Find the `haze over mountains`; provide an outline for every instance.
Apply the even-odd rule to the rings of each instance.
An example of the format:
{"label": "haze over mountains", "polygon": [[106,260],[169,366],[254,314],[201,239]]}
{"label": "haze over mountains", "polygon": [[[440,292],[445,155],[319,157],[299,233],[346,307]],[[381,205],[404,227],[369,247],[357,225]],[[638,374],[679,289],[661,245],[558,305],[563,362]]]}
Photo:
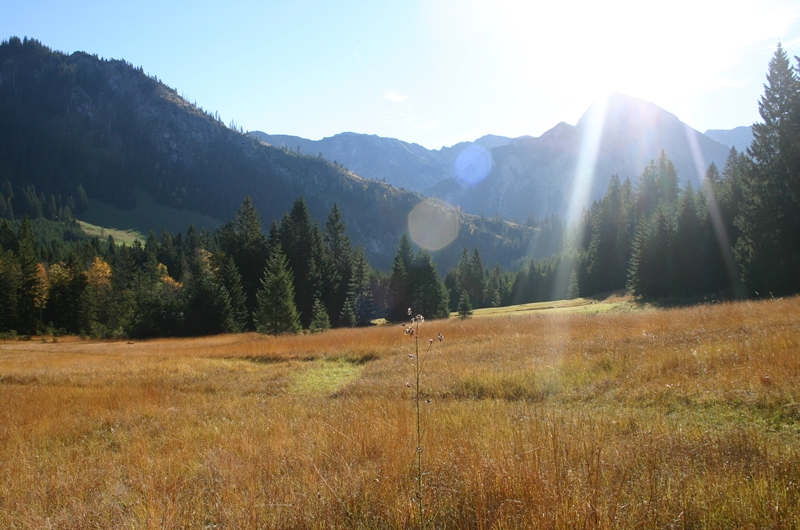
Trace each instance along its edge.
{"label": "haze over mountains", "polygon": [[740,127],[731,131],[709,131],[703,134],[689,127],[672,114],[651,103],[619,94],[611,94],[605,104],[595,103],[574,126],[562,122],[538,137],[509,138],[489,135],[477,140],[435,150],[393,139],[353,133],[341,133],[315,142],[295,136],[271,135],[258,131],[249,132],[251,136],[270,144],[319,156],[342,164],[360,175],[443,199],[473,214],[497,215],[520,222],[549,215],[567,216],[582,154],[596,152],[594,158],[586,161],[583,181],[591,187],[576,211],[602,196],[613,174],[634,182],[647,164],[658,157],[663,149],[676,166],[683,185],[690,181],[696,189],[710,162],[722,169],[732,146],[743,151],[752,139],[751,127]]}

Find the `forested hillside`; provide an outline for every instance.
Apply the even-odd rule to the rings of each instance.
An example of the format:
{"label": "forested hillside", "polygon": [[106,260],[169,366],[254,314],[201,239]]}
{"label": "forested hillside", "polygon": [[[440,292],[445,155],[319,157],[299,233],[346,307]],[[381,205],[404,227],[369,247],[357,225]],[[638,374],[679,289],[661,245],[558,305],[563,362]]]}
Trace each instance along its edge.
{"label": "forested hillside", "polygon": [[763,122],[753,124],[753,141],[745,154],[732,148],[722,169],[711,163],[698,187],[689,184],[680,188],[677,169],[665,153],[649,164],[634,182],[614,176],[603,198],[586,211],[556,258],[532,262],[517,273],[511,299],[520,302],[577,294],[585,296],[626,288],[641,299],[691,300],[750,296],[763,297],[800,293],[800,115],[800,58],[794,67],[780,45],[769,64],[765,91],[758,104]]}
{"label": "forested hillside", "polygon": [[[363,246],[371,263],[387,268],[401,233],[407,230],[407,215],[423,197],[376,180],[366,179],[319,157],[271,147],[245,135],[233,123],[226,127],[219,116],[189,103],[174,90],[125,61],[107,60],[79,52],[68,55],[53,51],[35,40],[11,38],[0,47],[0,217],[21,219],[25,213],[32,219],[68,220],[86,210],[89,197],[125,208],[133,208],[136,185],[150,194],[157,203],[180,209],[193,210],[223,221],[231,219],[244,197],[248,195],[265,219],[280,218],[296,198],[303,195],[313,219],[323,219],[335,201],[340,205],[354,241]],[[497,258],[506,265],[527,255],[533,231],[481,222],[481,231],[472,230],[476,217],[461,215],[463,241],[500,251]],[[457,252],[436,256],[443,263],[457,260]],[[151,227],[159,233],[163,227]]]}

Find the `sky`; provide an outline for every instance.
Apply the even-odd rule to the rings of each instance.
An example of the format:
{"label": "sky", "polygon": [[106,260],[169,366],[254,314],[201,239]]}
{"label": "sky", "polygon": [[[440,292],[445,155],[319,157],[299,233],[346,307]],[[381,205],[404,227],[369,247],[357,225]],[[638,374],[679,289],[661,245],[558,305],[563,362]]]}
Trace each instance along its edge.
{"label": "sky", "polygon": [[674,0],[666,3],[637,0],[575,0],[570,2],[505,0],[294,1],[157,2],[3,0],[0,38],[32,37],[55,50],[67,53],[82,51],[109,59],[123,59],[155,76],[207,111],[218,112],[226,123],[272,134],[288,134],[316,140],[346,131],[396,138],[434,149],[491,134],[506,136],[539,135],[561,122],[575,124],[592,103],[612,91],[653,102],[700,131],[749,125],[759,120],[758,107],[768,65],[779,41],[792,58],[800,53],[800,3],[796,0]]}

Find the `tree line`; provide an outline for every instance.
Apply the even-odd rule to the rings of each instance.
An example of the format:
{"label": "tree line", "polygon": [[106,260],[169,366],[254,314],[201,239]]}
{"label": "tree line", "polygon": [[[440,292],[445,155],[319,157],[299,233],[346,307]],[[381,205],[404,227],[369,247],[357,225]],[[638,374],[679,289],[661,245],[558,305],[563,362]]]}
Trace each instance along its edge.
{"label": "tree line", "polygon": [[688,184],[681,190],[676,169],[664,152],[646,167],[635,184],[613,177],[602,200],[596,201],[562,242],[561,252],[550,258],[528,262],[514,275],[509,302],[517,303],[591,295],[624,289],[643,299],[697,300],[709,297],[732,298],[787,295],[800,292],[800,186],[800,57],[793,67],[780,43],[770,62],[764,92],[758,107],[763,121],[753,126],[754,139],[745,154],[732,148],[722,172],[713,163],[707,168],[699,190]]}
{"label": "tree line", "polygon": [[391,275],[371,269],[362,247],[352,247],[338,205],[334,204],[323,227],[312,220],[302,196],[280,220],[273,220],[266,234],[252,199],[246,197],[234,218],[212,233],[190,227],[185,236],[164,230],[159,238],[151,232],[145,242],[117,246],[111,236],[106,240],[83,238],[72,243],[62,243],[55,252],[37,243],[33,223],[26,215],[14,229],[7,219],[0,226],[0,332],[28,335],[39,333],[67,333],[103,337],[149,337],[186,336],[253,331],[275,334],[369,325],[376,316],[406,315],[408,306],[432,319],[449,316],[447,292],[430,254],[423,250],[414,253],[408,236],[402,236]]}

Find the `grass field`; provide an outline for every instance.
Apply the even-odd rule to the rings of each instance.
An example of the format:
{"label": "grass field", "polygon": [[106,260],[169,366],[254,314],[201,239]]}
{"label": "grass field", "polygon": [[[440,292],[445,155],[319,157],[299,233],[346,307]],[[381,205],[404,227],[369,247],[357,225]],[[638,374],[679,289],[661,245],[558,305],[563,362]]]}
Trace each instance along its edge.
{"label": "grass field", "polygon": [[89,200],[89,210],[80,215],[79,223],[88,235],[106,237],[112,234],[117,243],[124,242],[130,245],[136,238],[143,242],[151,229],[158,237],[164,228],[175,235],[179,232],[185,234],[191,223],[199,230],[205,228],[212,230],[222,224],[220,220],[192,211],[177,209],[155,203],[149,194],[137,186],[134,190],[136,205],[132,210],[125,210],[97,200]]}
{"label": "grass field", "polygon": [[418,519],[416,501],[416,437],[412,378],[414,343],[397,325],[274,339],[254,334],[133,343],[83,341],[76,338],[0,343],[0,514],[1,528],[414,528],[798,528],[800,518],[800,298],[769,301],[716,304],[677,309],[590,311],[531,310],[485,318],[426,322],[420,325],[421,348],[440,332],[445,337],[422,356],[423,521]]}

